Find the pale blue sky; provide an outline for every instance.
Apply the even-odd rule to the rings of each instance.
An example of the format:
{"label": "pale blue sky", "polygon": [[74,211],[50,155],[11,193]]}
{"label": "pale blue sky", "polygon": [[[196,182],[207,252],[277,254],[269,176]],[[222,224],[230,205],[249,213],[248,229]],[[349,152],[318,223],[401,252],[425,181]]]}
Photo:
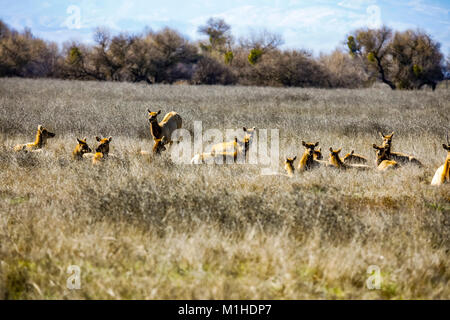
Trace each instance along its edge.
{"label": "pale blue sky", "polygon": [[232,27],[233,34],[238,37],[247,34],[251,31],[264,28],[281,34],[285,41],[284,48],[302,48],[311,49],[316,55],[320,52],[329,52],[341,44],[349,31],[365,26],[376,27],[383,23],[399,30],[422,28],[442,44],[444,54],[450,53],[450,0],[444,0],[316,0],[275,0],[270,1],[260,0],[239,1],[235,0],[167,0],[163,1],[145,0],[74,0],[70,1],[54,0],[35,1],[27,0],[12,1],[0,0],[0,18],[12,27],[21,30],[25,27],[30,27],[35,35],[61,43],[67,40],[79,40],[85,42],[92,42],[92,33],[96,26],[107,26],[114,32],[125,31],[133,33],[140,32],[146,27],[157,30],[165,26],[175,28],[190,39],[195,40],[201,37],[197,32],[197,28],[212,16],[224,18]]}

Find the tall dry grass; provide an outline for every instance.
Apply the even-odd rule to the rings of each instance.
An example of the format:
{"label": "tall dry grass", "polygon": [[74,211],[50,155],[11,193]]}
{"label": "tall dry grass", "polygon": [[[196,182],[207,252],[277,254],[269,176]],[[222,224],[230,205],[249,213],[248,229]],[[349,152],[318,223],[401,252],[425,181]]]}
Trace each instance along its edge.
{"label": "tall dry grass", "polygon": [[[6,299],[135,299],[196,298],[227,299],[340,299],[450,299],[450,186],[434,187],[429,186],[434,170],[444,161],[445,153],[441,146],[449,126],[450,91],[443,88],[436,91],[394,92],[384,88],[357,90],[285,89],[244,87],[156,86],[113,83],[10,79],[0,79],[0,297]],[[301,140],[319,141],[323,149],[343,147],[344,153],[354,149],[370,158],[371,164],[376,157],[370,145],[381,142],[377,131],[396,131],[392,149],[413,154],[424,163],[424,168],[408,167],[382,174],[374,170],[366,172],[339,172],[326,168],[295,175],[292,179],[280,176],[261,176],[259,165],[190,166],[173,164],[167,154],[151,160],[137,156],[139,148],[150,150],[151,142],[146,115],[146,108],[178,111],[183,118],[183,127],[193,131],[193,121],[202,120],[204,128],[238,128],[245,126],[280,129],[280,158],[302,154]],[[94,144],[94,136],[113,136],[111,148],[116,157],[95,167],[89,162],[75,162],[69,157],[78,137],[88,136],[88,143]],[[57,133],[42,154],[16,154],[10,149],[15,144],[31,141],[39,123]],[[66,285],[68,265],[78,265],[81,269],[81,290],[68,290]],[[381,290],[366,289],[367,267],[379,265],[382,278]]]}

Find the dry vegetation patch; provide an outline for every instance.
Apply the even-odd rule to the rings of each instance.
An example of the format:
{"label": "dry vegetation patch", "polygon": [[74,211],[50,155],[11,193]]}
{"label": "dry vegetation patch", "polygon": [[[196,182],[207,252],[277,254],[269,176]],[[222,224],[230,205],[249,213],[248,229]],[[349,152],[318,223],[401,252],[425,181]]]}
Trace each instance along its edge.
{"label": "dry vegetation patch", "polygon": [[[132,298],[291,299],[314,298],[450,299],[450,185],[435,188],[429,185],[435,170],[445,158],[442,145],[449,123],[450,91],[393,92],[388,89],[336,90],[235,87],[173,86],[43,80],[0,79],[0,297],[8,299],[41,298]],[[342,147],[344,154],[352,150],[367,157],[374,167],[375,154],[371,144],[381,142],[377,131],[396,131],[392,150],[413,154],[424,164],[424,168],[408,167],[384,173],[374,170],[340,172],[331,168],[321,168],[287,177],[262,175],[258,165],[180,165],[172,163],[167,154],[152,159],[140,157],[139,150],[151,150],[152,143],[147,120],[147,108],[164,112],[174,110],[182,116],[184,128],[193,131],[193,121],[202,120],[204,128],[230,129],[245,126],[280,130],[280,170],[284,158],[303,154],[302,141],[319,141],[327,160],[329,147]],[[70,156],[78,137],[88,137],[89,146],[95,147],[95,135],[112,136],[111,152],[116,156],[95,167],[88,161],[73,161]],[[13,153],[11,146],[31,140],[38,124],[43,124],[57,134],[41,154]],[[368,290],[365,285],[369,265],[379,265],[383,281],[380,290]],[[78,265],[81,269],[81,290],[67,290],[68,265]]]}

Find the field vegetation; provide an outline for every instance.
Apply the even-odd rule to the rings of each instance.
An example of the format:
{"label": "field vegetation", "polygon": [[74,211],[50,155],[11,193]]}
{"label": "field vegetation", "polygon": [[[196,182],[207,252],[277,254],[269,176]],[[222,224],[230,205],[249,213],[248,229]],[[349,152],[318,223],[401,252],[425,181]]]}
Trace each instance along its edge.
{"label": "field vegetation", "polygon": [[[449,129],[450,91],[441,86],[435,91],[393,91],[388,86],[358,90],[221,86],[147,85],[130,83],[9,78],[0,80],[0,299],[388,299],[450,299],[450,185],[429,186],[434,173],[447,155],[441,146]],[[165,113],[174,110],[182,116],[184,128],[193,131],[193,121],[203,121],[203,128],[236,129],[245,126],[260,129],[280,129],[280,171],[286,157],[301,156],[304,150],[300,141],[319,142],[326,160],[329,148],[343,148],[342,155],[352,150],[369,158],[371,167],[376,159],[372,143],[382,144],[378,131],[395,133],[392,150],[413,154],[425,167],[406,166],[389,172],[318,169],[296,174],[292,177],[261,175],[261,166],[248,164],[222,165],[173,164],[167,152],[158,157],[141,157],[139,150],[151,150],[152,142],[147,119],[147,108]],[[112,136],[111,151],[115,156],[94,167],[90,161],[75,161],[70,157],[78,139],[87,136],[88,145],[95,147],[95,136]],[[39,123],[57,134],[41,153],[17,153],[12,150],[13,145],[32,141]],[[366,285],[368,267],[379,266],[382,279],[380,289],[369,290]],[[81,289],[69,290],[66,285],[71,264],[81,269]]]}

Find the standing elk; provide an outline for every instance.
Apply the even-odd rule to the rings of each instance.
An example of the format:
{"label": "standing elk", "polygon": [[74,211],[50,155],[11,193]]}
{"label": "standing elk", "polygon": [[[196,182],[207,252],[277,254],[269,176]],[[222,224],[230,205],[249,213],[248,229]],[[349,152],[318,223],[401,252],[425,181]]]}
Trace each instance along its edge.
{"label": "standing elk", "polygon": [[450,143],[449,138],[447,133],[447,144],[442,144],[443,148],[447,151],[447,156],[444,162],[444,164],[439,167],[436,171],[431,183],[431,185],[438,186],[450,182]]}
{"label": "standing elk", "polygon": [[168,139],[168,143],[172,143],[171,137],[173,132],[178,129],[182,128],[182,120],[181,116],[177,113],[173,111],[166,114],[161,122],[158,123],[157,116],[161,113],[161,109],[156,112],[151,112],[148,108],[148,114],[149,118],[148,120],[150,124],[150,131],[152,136],[154,140],[161,139],[164,135]]}

